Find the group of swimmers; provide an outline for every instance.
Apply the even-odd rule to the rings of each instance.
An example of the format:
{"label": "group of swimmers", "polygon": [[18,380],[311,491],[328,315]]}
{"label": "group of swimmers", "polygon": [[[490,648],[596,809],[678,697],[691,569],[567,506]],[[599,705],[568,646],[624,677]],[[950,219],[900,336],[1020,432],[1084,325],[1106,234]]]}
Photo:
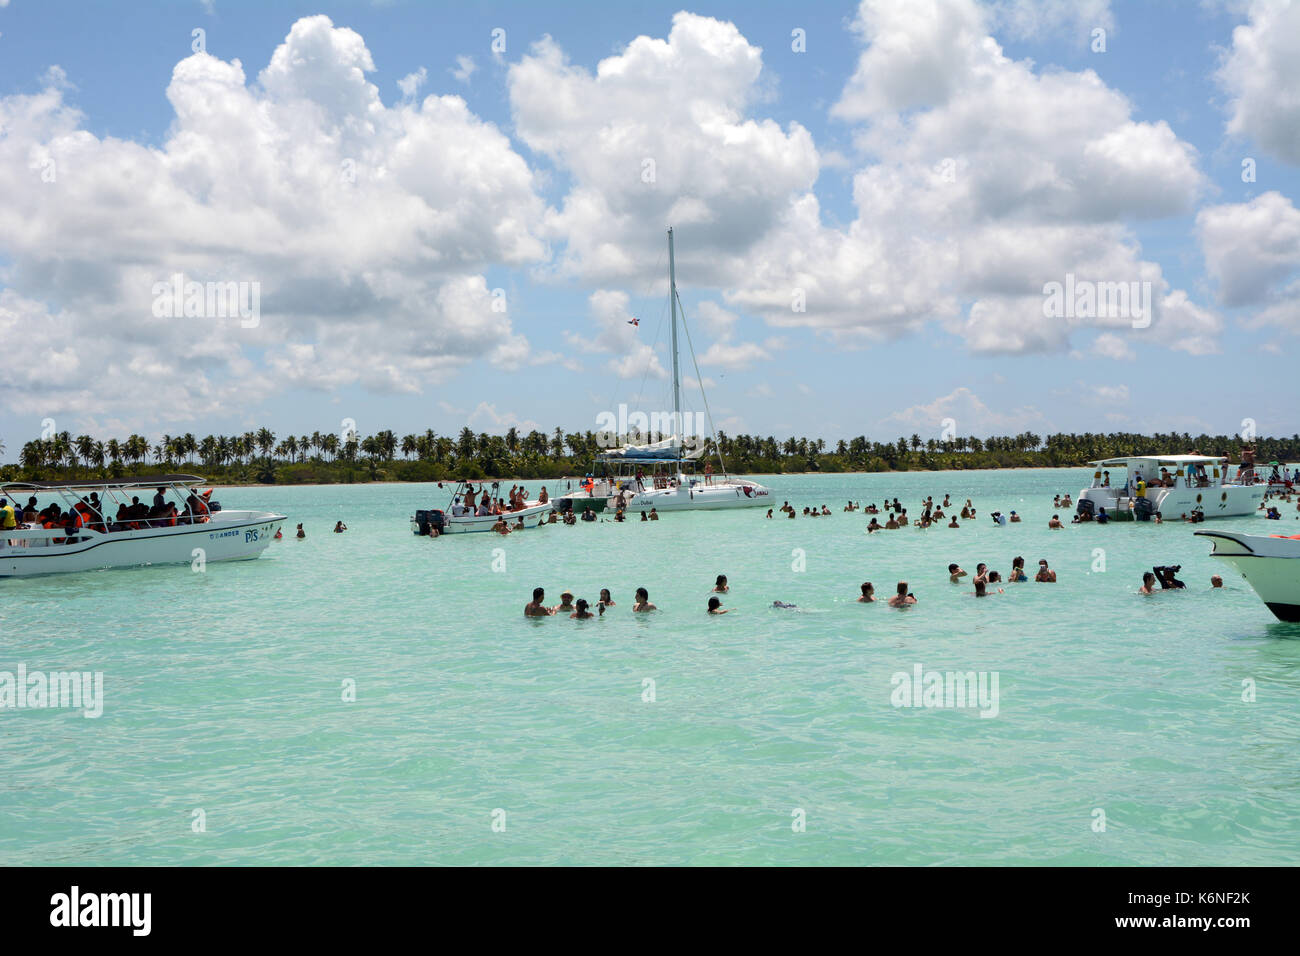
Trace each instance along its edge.
{"label": "group of swimmers", "polygon": [[[532,600],[524,606],[524,617],[547,617],[567,613],[571,619],[582,620],[604,615],[606,608],[617,606],[608,588],[601,589],[597,606],[599,611],[592,614],[589,602],[583,598],[575,600],[572,591],[565,590],[561,594],[561,603],[552,607],[545,605],[545,589],[537,586],[532,593]],[[654,612],[658,608],[649,601],[647,588],[641,587],[636,589],[632,612]]]}

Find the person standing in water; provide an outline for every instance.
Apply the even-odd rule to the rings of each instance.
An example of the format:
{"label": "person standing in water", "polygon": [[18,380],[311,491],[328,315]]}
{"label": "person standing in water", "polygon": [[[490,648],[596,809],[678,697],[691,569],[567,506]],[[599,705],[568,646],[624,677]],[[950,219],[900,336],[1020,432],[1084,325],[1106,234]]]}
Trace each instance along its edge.
{"label": "person standing in water", "polygon": [[715,596],[708,598],[707,613],[712,614],[724,614],[728,611],[722,607],[720,599]]}
{"label": "person standing in water", "polygon": [[874,592],[874,588],[871,582],[864,582],[861,586],[861,596],[856,600],[860,603],[875,603]]}
{"label": "person standing in water", "polygon": [[545,592],[543,588],[538,587],[533,590],[532,597],[532,601],[527,604],[524,609],[524,616],[531,617],[551,616],[556,612],[544,605]]}
{"label": "person standing in water", "polygon": [[716,577],[715,586],[712,590],[716,593],[725,593],[729,592],[729,588],[727,576],[725,574],[721,574]]}
{"label": "person standing in water", "polygon": [[906,607],[917,603],[915,598],[908,590],[908,584],[904,580],[897,583],[897,590],[895,595],[890,598],[888,604],[892,607]]}
{"label": "person standing in water", "polygon": [[641,587],[636,589],[635,596],[635,600],[632,609],[635,612],[644,612],[657,610],[656,606],[649,602],[647,588]]}

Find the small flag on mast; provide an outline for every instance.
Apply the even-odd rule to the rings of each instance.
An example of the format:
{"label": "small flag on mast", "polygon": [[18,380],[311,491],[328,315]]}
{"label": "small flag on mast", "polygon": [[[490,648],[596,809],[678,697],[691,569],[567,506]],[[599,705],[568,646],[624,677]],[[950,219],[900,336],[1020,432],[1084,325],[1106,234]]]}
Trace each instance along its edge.
{"label": "small flag on mast", "polygon": [[636,317],[629,319],[627,324],[634,326],[639,327],[639,319]]}

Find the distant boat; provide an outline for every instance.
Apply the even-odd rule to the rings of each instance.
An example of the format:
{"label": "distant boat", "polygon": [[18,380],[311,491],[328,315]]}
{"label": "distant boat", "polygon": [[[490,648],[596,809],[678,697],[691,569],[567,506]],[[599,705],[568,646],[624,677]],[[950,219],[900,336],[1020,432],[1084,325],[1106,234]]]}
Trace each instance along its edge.
{"label": "distant boat", "polygon": [[[22,527],[0,531],[0,578],[152,565],[206,563],[258,558],[270,543],[287,516],[267,511],[225,510],[196,491],[205,481],[199,476],[173,474],[106,481],[13,482],[0,485],[0,495],[18,504],[16,497],[53,493],[64,500],[60,508],[79,516],[73,529]],[[124,521],[116,518],[117,506],[130,503],[132,491],[159,489],[170,491],[178,507],[178,516],[133,517]],[[100,500],[100,512],[95,512],[85,496],[93,491]]]}
{"label": "distant boat", "polygon": [[1211,556],[1220,559],[1234,568],[1251,587],[1277,618],[1286,622],[1300,622],[1300,536],[1260,535],[1214,531],[1195,531],[1196,535],[1210,538],[1214,548]]}
{"label": "distant boat", "polygon": [[[705,448],[685,441],[682,435],[674,434],[657,442],[641,445],[626,445],[606,452],[596,457],[599,474],[589,475],[579,481],[579,489],[556,498],[557,509],[575,511],[616,509],[631,513],[642,511],[718,510],[735,508],[770,506],[771,491],[760,483],[728,476],[719,455],[720,474],[715,475],[711,464],[698,468]],[[673,421],[679,429],[682,424],[680,363],[677,333],[679,300],[676,286],[673,231],[670,227],[668,236],[673,384]]]}
{"label": "distant boat", "polygon": [[[1076,508],[1077,513],[1095,516],[1104,507],[1112,519],[1148,521],[1158,511],[1164,519],[1177,519],[1199,511],[1205,518],[1236,517],[1253,514],[1265,496],[1266,484],[1229,480],[1227,460],[1220,457],[1196,455],[1124,456],[1091,462],[1094,472],[1092,485],[1080,491]],[[1118,474],[1106,477],[1111,468]]]}
{"label": "distant boat", "polygon": [[522,520],[524,528],[535,527],[545,522],[549,514],[556,506],[551,502],[531,501],[522,509],[495,514],[479,515],[461,504],[471,483],[460,482],[453,493],[452,500],[446,509],[417,510],[411,517],[411,531],[418,536],[428,536],[434,531],[439,535],[492,531],[499,520],[504,519],[512,531],[517,530],[516,524]]}

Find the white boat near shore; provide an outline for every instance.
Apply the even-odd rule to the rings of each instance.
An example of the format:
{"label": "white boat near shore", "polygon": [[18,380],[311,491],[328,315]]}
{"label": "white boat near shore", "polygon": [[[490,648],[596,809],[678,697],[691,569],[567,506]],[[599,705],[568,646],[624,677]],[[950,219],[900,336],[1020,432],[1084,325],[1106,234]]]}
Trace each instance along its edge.
{"label": "white boat near shore", "polygon": [[1214,531],[1196,531],[1196,535],[1211,539],[1214,549],[1211,556],[1222,560],[1237,571],[1278,619],[1288,622],[1300,622],[1300,536],[1262,535]]}
{"label": "white boat near shore", "polygon": [[[1194,455],[1130,456],[1093,461],[1094,474],[1092,486],[1080,490],[1076,507],[1077,513],[1095,516],[1103,507],[1111,519],[1147,521],[1158,511],[1165,520],[1175,521],[1198,510],[1206,519],[1221,517],[1238,517],[1255,513],[1267,490],[1267,483],[1230,481],[1227,460],[1221,457]],[[1111,468],[1118,473],[1110,476]]]}
{"label": "white boat near shore", "polygon": [[70,511],[86,501],[82,494],[96,493],[104,512],[130,501],[132,491],[162,489],[179,500],[179,518],[138,519],[121,525],[109,515],[87,515],[87,524],[74,529],[21,526],[15,529],[0,530],[0,578],[17,577],[117,568],[172,564],[210,563],[258,558],[287,518],[280,513],[246,510],[222,510],[215,504],[187,513],[186,501],[205,480],[192,475],[164,475],[115,481],[15,482],[0,485],[0,495],[15,501],[20,496],[59,495]]}

